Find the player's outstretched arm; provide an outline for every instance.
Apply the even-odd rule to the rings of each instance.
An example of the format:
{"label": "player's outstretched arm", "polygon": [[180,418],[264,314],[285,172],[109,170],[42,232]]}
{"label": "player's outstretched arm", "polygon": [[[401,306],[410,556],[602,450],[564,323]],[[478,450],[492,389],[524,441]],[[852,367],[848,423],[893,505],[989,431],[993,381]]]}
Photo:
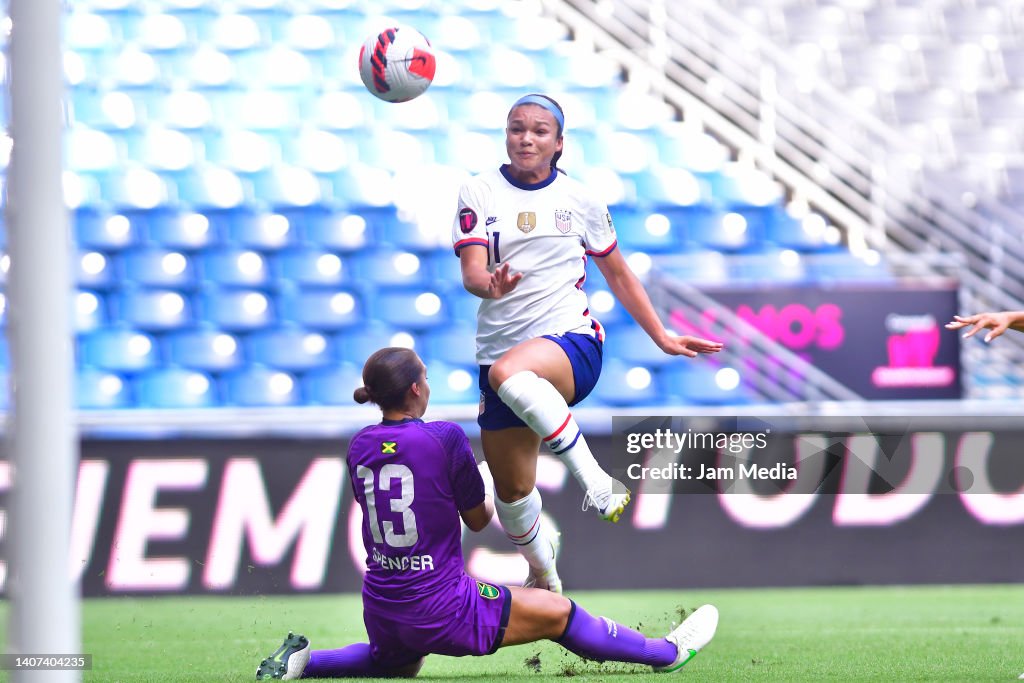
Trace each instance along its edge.
{"label": "player's outstretched arm", "polygon": [[989,342],[1001,335],[1008,329],[1024,331],[1024,311],[1003,311],[1001,312],[985,312],[967,316],[954,316],[954,320],[946,324],[946,329],[955,330],[970,326],[969,330],[964,335],[964,339],[973,336],[982,329],[992,330],[985,336],[984,341]]}
{"label": "player's outstretched arm", "polygon": [[717,353],[725,347],[723,343],[690,336],[672,336],[663,326],[642,284],[629,267],[620,251],[616,249],[607,255],[594,259],[618,300],[658,346],[661,350],[670,355],[678,355],[694,357],[700,354]]}

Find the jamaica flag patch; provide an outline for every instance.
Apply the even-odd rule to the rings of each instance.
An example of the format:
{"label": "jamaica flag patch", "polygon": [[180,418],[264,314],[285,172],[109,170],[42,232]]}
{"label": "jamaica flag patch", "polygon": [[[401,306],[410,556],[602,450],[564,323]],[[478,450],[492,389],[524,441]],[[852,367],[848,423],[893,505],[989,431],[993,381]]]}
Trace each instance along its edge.
{"label": "jamaica flag patch", "polygon": [[381,454],[397,454],[397,442],[391,441],[386,441],[381,443]]}
{"label": "jamaica flag patch", "polygon": [[500,595],[500,590],[495,586],[480,581],[476,581],[480,597],[487,599],[497,599]]}

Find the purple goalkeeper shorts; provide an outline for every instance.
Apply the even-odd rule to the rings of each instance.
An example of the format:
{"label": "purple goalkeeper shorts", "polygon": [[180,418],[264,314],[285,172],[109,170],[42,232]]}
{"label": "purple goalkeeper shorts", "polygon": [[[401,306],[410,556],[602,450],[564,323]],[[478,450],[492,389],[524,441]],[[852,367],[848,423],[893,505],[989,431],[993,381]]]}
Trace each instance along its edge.
{"label": "purple goalkeeper shorts", "polygon": [[502,643],[510,615],[511,595],[506,587],[493,585],[464,576],[456,590],[461,594],[456,602],[458,608],[451,613],[441,615],[427,624],[410,624],[400,618],[388,618],[364,611],[364,620],[371,648],[371,656],[375,662],[387,667],[400,667],[415,661],[428,654],[437,654],[450,656],[485,655],[494,653]]}

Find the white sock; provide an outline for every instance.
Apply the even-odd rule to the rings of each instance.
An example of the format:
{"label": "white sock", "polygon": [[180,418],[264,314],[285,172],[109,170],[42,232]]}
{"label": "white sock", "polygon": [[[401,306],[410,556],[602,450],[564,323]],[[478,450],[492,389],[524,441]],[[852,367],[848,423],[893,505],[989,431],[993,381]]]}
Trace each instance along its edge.
{"label": "white sock", "polygon": [[565,400],[554,386],[547,380],[528,370],[516,373],[504,381],[497,390],[498,395],[514,413],[539,435],[552,451],[562,460],[585,491],[600,490],[610,487],[612,478],[598,464],[569,409]]}
{"label": "white sock", "polygon": [[541,574],[554,566],[555,559],[552,555],[552,547],[546,536],[549,531],[541,522],[542,499],[536,486],[527,496],[512,503],[506,503],[495,496],[495,507],[498,518],[506,534],[534,570]]}

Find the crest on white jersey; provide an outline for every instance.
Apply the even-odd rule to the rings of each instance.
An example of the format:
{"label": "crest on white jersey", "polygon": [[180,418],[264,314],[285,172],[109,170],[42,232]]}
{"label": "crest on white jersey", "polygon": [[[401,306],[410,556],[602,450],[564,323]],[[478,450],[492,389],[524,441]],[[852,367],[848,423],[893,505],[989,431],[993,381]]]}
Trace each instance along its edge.
{"label": "crest on white jersey", "polygon": [[555,226],[563,234],[570,232],[572,228],[572,213],[568,210],[555,210]]}
{"label": "crest on white jersey", "polygon": [[529,233],[536,227],[537,223],[535,212],[519,212],[518,216],[517,225],[520,230],[525,233]]}

